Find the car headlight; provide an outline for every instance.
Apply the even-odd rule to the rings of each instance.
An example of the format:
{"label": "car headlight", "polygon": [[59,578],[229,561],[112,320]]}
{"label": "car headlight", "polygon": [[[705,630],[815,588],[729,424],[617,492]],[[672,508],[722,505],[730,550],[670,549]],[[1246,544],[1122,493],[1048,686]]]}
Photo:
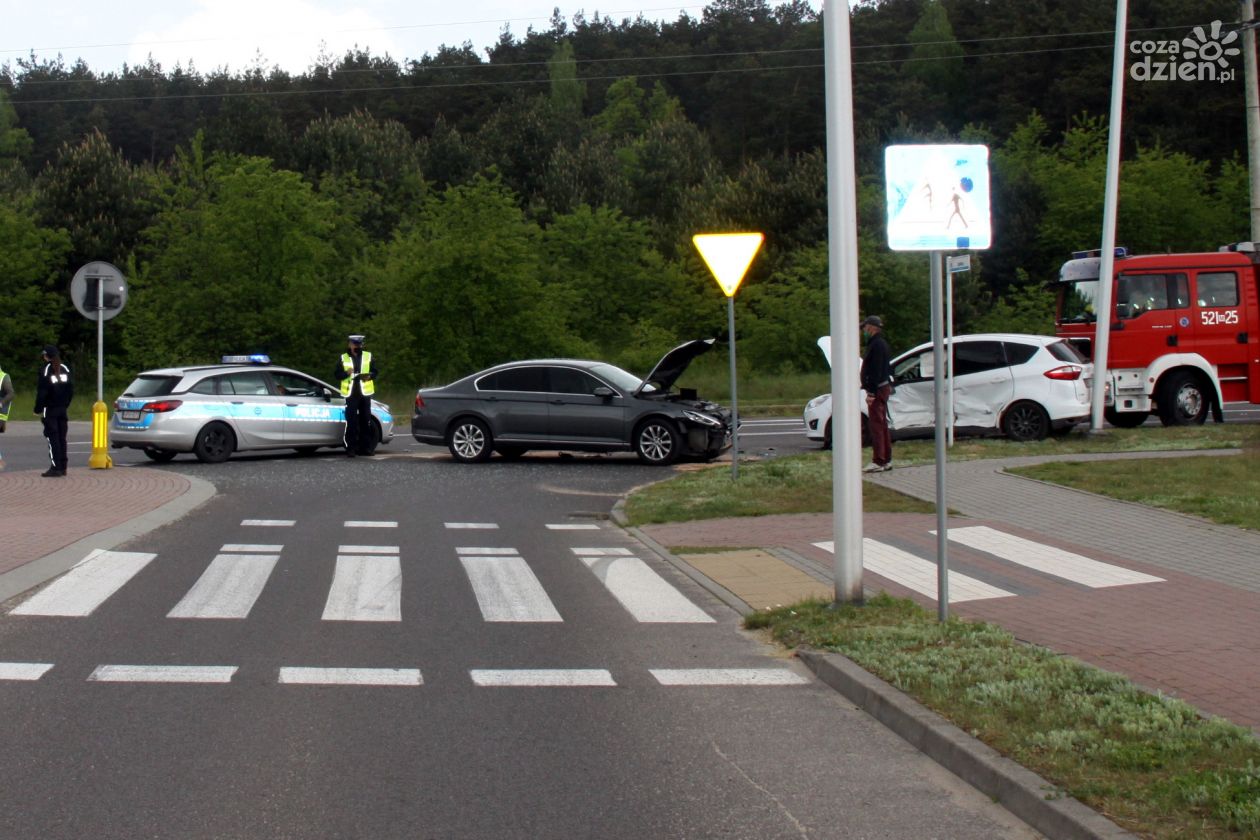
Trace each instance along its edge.
{"label": "car headlight", "polygon": [[831,400],[831,394],[822,394],[812,399],[806,404],[805,408],[806,412],[817,408]]}
{"label": "car headlight", "polygon": [[688,420],[697,424],[714,428],[721,428],[723,424],[720,420],[694,411],[684,410],[682,415]]}

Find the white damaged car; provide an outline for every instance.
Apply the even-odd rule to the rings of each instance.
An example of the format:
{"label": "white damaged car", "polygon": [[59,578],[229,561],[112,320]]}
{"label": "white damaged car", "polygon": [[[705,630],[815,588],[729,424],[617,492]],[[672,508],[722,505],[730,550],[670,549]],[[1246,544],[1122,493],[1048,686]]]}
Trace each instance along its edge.
{"label": "white damaged car", "polygon": [[[955,434],[1002,435],[1018,441],[1040,440],[1053,433],[1063,433],[1089,418],[1093,366],[1069,343],[1061,338],[1021,334],[977,334],[953,337],[954,373],[953,381]],[[894,439],[932,436],[935,422],[933,348],[929,341],[893,358],[894,391],[889,401],[890,424]],[[807,438],[831,447],[832,431],[831,394],[822,394],[808,402],[803,413]],[[830,336],[824,336],[817,342],[830,362]],[[861,400],[863,438],[866,442],[866,402]]]}

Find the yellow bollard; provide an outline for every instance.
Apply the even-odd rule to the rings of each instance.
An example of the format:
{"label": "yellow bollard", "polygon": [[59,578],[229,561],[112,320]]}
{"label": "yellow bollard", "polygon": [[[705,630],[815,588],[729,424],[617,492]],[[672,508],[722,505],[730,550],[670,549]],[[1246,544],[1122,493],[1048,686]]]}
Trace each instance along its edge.
{"label": "yellow bollard", "polygon": [[113,466],[112,459],[108,453],[108,409],[104,402],[99,400],[94,403],[92,411],[93,423],[93,449],[89,461],[89,468],[94,469],[107,469]]}

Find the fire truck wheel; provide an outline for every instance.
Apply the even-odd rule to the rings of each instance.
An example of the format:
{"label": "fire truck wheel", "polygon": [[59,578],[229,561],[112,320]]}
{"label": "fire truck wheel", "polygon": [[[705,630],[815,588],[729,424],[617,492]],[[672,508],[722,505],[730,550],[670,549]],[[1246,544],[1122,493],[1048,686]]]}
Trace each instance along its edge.
{"label": "fire truck wheel", "polygon": [[1111,425],[1120,428],[1135,428],[1143,424],[1149,416],[1149,412],[1141,412],[1137,411],[1129,412],[1117,412],[1113,409],[1108,408],[1104,410],[1104,416],[1106,421]]}
{"label": "fire truck wheel", "polygon": [[1160,384],[1158,395],[1158,408],[1161,421],[1164,426],[1176,426],[1201,424],[1205,422],[1210,405],[1210,398],[1204,387],[1201,379],[1193,373],[1183,370],[1170,372]]}
{"label": "fire truck wheel", "polygon": [[1002,419],[1002,431],[1010,439],[1023,442],[1041,440],[1048,435],[1050,424],[1049,416],[1043,407],[1032,401],[1020,401],[1009,407]]}

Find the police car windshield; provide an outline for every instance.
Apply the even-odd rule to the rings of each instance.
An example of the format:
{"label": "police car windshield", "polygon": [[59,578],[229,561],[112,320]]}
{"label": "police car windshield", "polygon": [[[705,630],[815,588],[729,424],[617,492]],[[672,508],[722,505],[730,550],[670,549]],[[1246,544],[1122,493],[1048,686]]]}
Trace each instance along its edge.
{"label": "police car windshield", "polygon": [[124,392],[123,396],[130,397],[151,397],[170,395],[180,380],[180,376],[160,375],[142,375],[133,381]]}

